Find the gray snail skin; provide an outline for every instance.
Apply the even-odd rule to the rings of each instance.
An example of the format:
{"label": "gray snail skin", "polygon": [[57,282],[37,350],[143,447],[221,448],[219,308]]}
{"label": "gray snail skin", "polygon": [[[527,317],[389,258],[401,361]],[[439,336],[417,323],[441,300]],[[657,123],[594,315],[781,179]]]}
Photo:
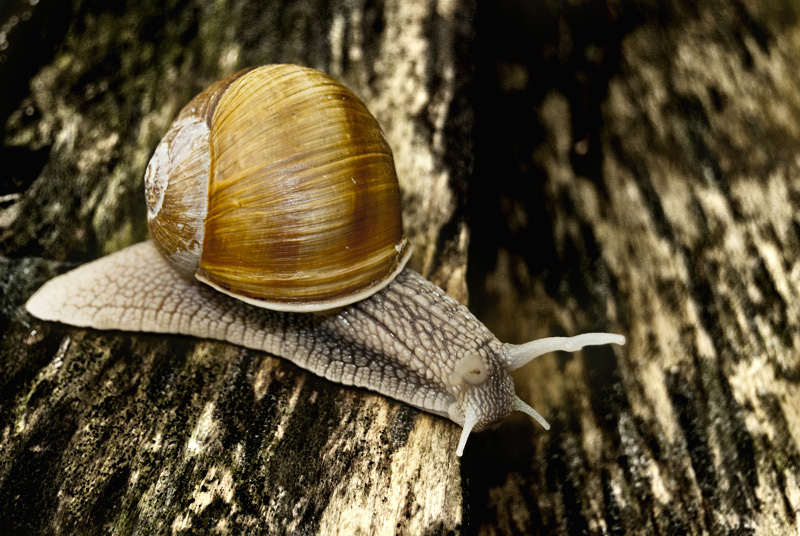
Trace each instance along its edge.
{"label": "gray snail skin", "polygon": [[456,454],[461,456],[470,432],[494,427],[513,411],[525,412],[548,430],[546,419],[516,396],[510,373],[540,355],[557,350],[573,352],[587,345],[625,344],[624,336],[605,333],[546,338],[519,345],[502,343],[463,306],[413,270],[404,267],[411,249],[402,233],[399,190],[390,149],[375,119],[348,89],[320,72],[294,65],[272,65],[242,71],[215,84],[192,100],[181,112],[153,155],[144,179],[151,240],[121,250],[48,281],[25,305],[34,317],[89,328],[177,334],[220,340],[282,356],[303,368],[335,382],[366,388],[451,420],[463,427]]}

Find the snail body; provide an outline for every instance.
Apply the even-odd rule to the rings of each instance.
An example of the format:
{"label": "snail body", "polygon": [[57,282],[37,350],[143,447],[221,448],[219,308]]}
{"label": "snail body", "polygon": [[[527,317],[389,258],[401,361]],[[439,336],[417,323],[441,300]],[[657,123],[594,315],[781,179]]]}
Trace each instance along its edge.
{"label": "snail body", "polygon": [[[510,373],[541,354],[557,350],[575,351],[588,344],[625,344],[621,335],[598,333],[540,339],[519,346],[500,342],[470,311],[415,271],[404,267],[409,255],[408,241],[403,237],[398,188],[390,149],[375,119],[347,88],[319,72],[297,66],[277,65],[243,71],[211,86],[184,108],[156,150],[145,177],[151,239],[77,268],[46,283],[25,305],[36,318],[92,328],[181,334],[222,340],[279,355],[312,372],[339,383],[364,387],[449,419],[463,427],[456,454],[461,455],[470,432],[493,427],[514,411],[526,412],[548,429],[547,421],[516,396]],[[308,256],[295,261],[290,254]]]}

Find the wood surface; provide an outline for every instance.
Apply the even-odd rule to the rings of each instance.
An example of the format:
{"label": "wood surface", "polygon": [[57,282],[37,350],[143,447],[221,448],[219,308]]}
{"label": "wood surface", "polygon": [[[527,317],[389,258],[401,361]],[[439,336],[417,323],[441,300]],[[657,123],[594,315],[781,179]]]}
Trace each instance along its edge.
{"label": "wood surface", "polygon": [[[548,2],[443,0],[412,2],[142,2],[111,8],[93,2],[51,3],[10,0],[0,10],[0,518],[15,534],[174,533],[267,534],[795,534],[800,527],[800,6],[793,2]],[[416,249],[411,264],[469,306],[503,340],[511,342],[598,330],[624,333],[629,344],[542,357],[516,374],[517,393],[551,421],[546,432],[521,415],[469,439],[463,459],[455,458],[458,426],[366,391],[342,388],[267,354],[190,338],[86,330],[37,321],[23,311],[25,299],[48,277],[147,237],[141,176],[156,144],[181,106],[206,85],[246,65],[296,62],[332,73],[359,94],[380,121],[393,148],[404,195],[405,228]]]}

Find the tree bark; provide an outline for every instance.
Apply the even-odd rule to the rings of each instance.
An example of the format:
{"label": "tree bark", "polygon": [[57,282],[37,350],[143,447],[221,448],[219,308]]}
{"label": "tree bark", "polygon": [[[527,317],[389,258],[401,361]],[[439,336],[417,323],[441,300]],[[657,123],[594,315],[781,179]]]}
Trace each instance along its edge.
{"label": "tree bark", "polygon": [[[18,533],[270,533],[693,534],[797,532],[800,521],[800,335],[800,99],[800,18],[793,2],[556,3],[443,1],[379,3],[187,3],[167,6],[145,1],[118,11],[76,0],[70,6],[14,1],[0,9],[1,145],[0,163],[0,520]],[[597,330],[624,333],[628,346],[544,356],[516,375],[517,392],[551,422],[548,432],[520,417],[471,437],[461,461],[454,456],[458,426],[374,394],[329,383],[272,356],[207,340],[97,331],[39,322],[23,312],[24,301],[43,281],[78,264],[147,238],[141,177],[153,149],[180,107],[206,85],[246,65],[296,62],[327,71],[351,87],[379,119],[393,148],[404,195],[405,228],[416,249],[411,264],[469,306],[503,340],[511,342]]]}

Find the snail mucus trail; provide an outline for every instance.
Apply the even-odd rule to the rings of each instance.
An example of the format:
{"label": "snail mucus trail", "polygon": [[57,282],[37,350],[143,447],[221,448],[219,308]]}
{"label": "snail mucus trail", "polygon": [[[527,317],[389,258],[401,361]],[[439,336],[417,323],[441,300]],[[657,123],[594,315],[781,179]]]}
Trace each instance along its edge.
{"label": "snail mucus trail", "polygon": [[519,346],[501,342],[463,306],[405,264],[411,250],[403,234],[399,188],[390,147],[374,117],[351,91],[323,73],[295,65],[271,65],[244,70],[212,85],[184,107],[157,148],[144,176],[151,240],[126,248],[50,280],[25,304],[29,313],[41,319],[90,328],[178,334],[221,340],[278,355],[334,382],[366,388],[451,420],[463,427],[456,454],[461,455],[470,432],[494,427],[513,411],[525,412],[547,429],[549,423],[516,395],[510,373],[542,354],[558,350],[573,352],[587,345],[624,344],[624,336],[605,333],[539,339]]}

